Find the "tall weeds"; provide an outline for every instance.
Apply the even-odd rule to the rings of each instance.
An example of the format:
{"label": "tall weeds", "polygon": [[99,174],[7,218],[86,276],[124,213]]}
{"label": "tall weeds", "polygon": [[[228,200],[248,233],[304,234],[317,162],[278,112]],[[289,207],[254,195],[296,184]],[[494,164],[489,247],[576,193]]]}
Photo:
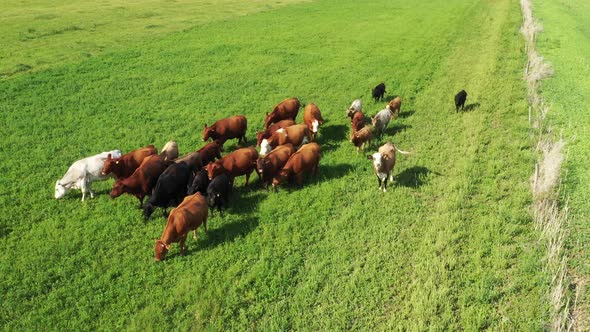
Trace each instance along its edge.
{"label": "tall weeds", "polygon": [[521,0],[521,7],[523,15],[523,24],[520,30],[525,39],[528,59],[525,71],[525,79],[527,83],[529,104],[532,111],[530,118],[533,134],[537,142],[536,150],[539,156],[532,179],[532,189],[534,201],[532,208],[536,226],[541,235],[541,242],[546,250],[546,258],[545,271],[551,278],[548,290],[546,294],[550,303],[549,323],[547,327],[553,331],[569,331],[573,329],[572,306],[570,296],[567,291],[569,280],[566,264],[567,259],[563,249],[568,217],[568,206],[567,202],[560,206],[559,198],[561,166],[564,159],[565,141],[561,137],[556,141],[551,127],[546,125],[546,116],[550,109],[538,92],[541,80],[553,74],[552,68],[537,52],[535,46],[535,38],[537,33],[542,31],[542,26],[535,21],[532,14],[532,0]]}

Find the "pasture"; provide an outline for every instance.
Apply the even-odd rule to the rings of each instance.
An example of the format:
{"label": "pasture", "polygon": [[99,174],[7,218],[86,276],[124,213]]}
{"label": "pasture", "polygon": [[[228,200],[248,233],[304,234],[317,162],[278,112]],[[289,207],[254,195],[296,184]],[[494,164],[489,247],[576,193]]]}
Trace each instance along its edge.
{"label": "pasture", "polygon": [[[108,47],[89,57],[80,57],[75,47],[68,56],[51,58],[42,69],[11,73],[27,52],[13,45],[0,87],[0,132],[3,136],[0,187],[0,274],[0,325],[6,330],[257,330],[541,330],[548,323],[544,290],[550,279],[543,273],[542,250],[528,211],[531,201],[529,178],[534,164],[522,70],[526,61],[519,29],[521,20],[519,4],[509,0],[472,2],[463,0],[406,2],[379,0],[367,2],[326,0],[273,6],[257,0],[254,7],[185,19],[183,26],[155,34],[141,30],[120,41],[117,11],[96,12],[112,24],[98,37]],[[177,140],[182,155],[200,148],[203,125],[231,115],[244,114],[248,119],[248,141],[253,144],[255,132],[263,127],[264,115],[279,101],[292,96],[318,105],[325,120],[317,140],[323,152],[318,176],[305,179],[303,188],[281,188],[278,193],[267,192],[255,175],[247,189],[238,177],[228,212],[209,219],[207,235],[199,228],[197,240],[187,239],[188,253],[182,257],[175,243],[164,262],[154,263],[154,240],[160,237],[166,221],[158,210],[146,224],[133,196],[108,197],[113,180],[93,184],[98,197],[81,203],[77,190],[58,201],[53,198],[54,184],[75,160],[114,148],[127,151],[153,143],[160,149],[169,139]],[[394,96],[402,96],[401,116],[390,124],[383,138],[359,155],[348,139],[350,123],[344,112],[354,99],[362,98],[366,115],[376,114]],[[389,139],[412,156],[399,156],[394,172],[396,180],[386,193],[379,192],[368,155]],[[42,52],[62,52],[84,30],[56,33],[56,47]],[[387,85],[386,102],[373,103],[370,89],[382,81]],[[469,93],[465,111],[455,113],[453,96],[463,88]],[[226,152],[237,148],[234,140],[225,144]],[[11,26],[13,32],[23,31],[22,22]],[[146,19],[135,27],[155,24]],[[187,9],[173,15],[191,15]]]}

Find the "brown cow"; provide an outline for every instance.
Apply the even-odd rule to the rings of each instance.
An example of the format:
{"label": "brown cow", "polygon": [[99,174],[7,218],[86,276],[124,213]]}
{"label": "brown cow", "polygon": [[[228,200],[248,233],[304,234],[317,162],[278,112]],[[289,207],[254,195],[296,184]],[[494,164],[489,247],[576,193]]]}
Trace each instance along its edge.
{"label": "brown cow", "polygon": [[174,162],[178,163],[183,162],[187,164],[190,170],[194,173],[201,169],[203,165],[201,157],[199,152],[195,150],[195,152],[190,153],[180,158],[174,160]]}
{"label": "brown cow", "polygon": [[360,130],[353,134],[352,134],[351,138],[351,142],[357,147],[357,153],[359,153],[359,150],[365,146],[362,145],[370,145],[374,130],[374,126],[365,126]]}
{"label": "brown cow", "polygon": [[271,124],[277,122],[281,120],[290,119],[295,120],[299,109],[301,105],[299,100],[296,98],[289,98],[284,100],[280,103],[275,106],[273,110],[270,114],[266,113],[264,129],[268,129]]}
{"label": "brown cow", "polygon": [[214,179],[217,175],[227,173],[233,186],[233,181],[236,176],[246,175],[245,187],[248,185],[250,174],[254,171],[258,154],[258,153],[252,145],[251,147],[238,149],[228,154],[222,158],[214,162],[210,163],[204,167],[208,173],[209,180]]}
{"label": "brown cow", "polygon": [[286,120],[282,120],[270,126],[269,128],[262,132],[257,132],[256,135],[257,142],[257,146],[261,146],[260,145],[263,139],[268,139],[275,132],[279,129],[281,128],[285,128],[296,124],[294,120],[288,119]]}
{"label": "brown cow", "polygon": [[399,115],[399,114],[401,107],[401,99],[399,96],[390,101],[386,107],[391,113],[393,119],[396,119]]}
{"label": "brown cow", "polygon": [[281,145],[277,147],[265,156],[259,158],[256,162],[256,169],[259,175],[261,176],[267,190],[269,185],[276,174],[286,163],[291,155],[296,151],[292,144],[288,143],[290,144]]}
{"label": "brown cow", "polygon": [[187,248],[185,243],[188,233],[193,229],[193,238],[196,238],[196,230],[202,224],[204,227],[205,232],[207,232],[207,225],[208,209],[206,201],[202,194],[198,192],[195,194],[185,197],[181,204],[170,212],[164,231],[160,240],[156,240],[154,261],[159,261],[165,259],[167,253],[172,243],[179,242],[181,255],[185,254]]}
{"label": "brown cow", "polygon": [[146,157],[157,154],[157,149],[152,145],[148,145],[148,146],[134,150],[118,158],[113,159],[109,153],[104,163],[104,166],[101,175],[106,175],[113,173],[117,179],[123,179],[131,176],[134,172],[142,163]]}
{"label": "brown cow", "polygon": [[245,135],[247,130],[247,121],[246,117],[242,115],[237,116],[233,116],[216,121],[213,125],[209,127],[205,124],[203,132],[203,141],[207,141],[210,137],[214,140],[218,140],[222,144],[229,139],[238,138],[238,145],[241,141],[246,143],[246,139]]}
{"label": "brown cow", "polygon": [[379,148],[378,152],[367,156],[368,159],[373,161],[373,165],[375,173],[378,179],[379,185],[379,189],[386,193],[387,182],[388,176],[391,183],[394,178],[392,172],[395,165],[396,159],[396,151],[405,154],[411,154],[408,152],[400,150],[391,142],[388,142]]}
{"label": "brown cow", "polygon": [[363,112],[362,111],[358,111],[354,113],[353,113],[351,117],[351,121],[352,133],[353,134],[362,129],[365,125],[365,117]]}
{"label": "brown cow", "polygon": [[270,138],[264,139],[261,143],[261,147],[260,154],[265,154],[269,152],[277,146],[282,145],[289,143],[293,144],[293,146],[299,146],[303,144],[307,143],[311,141],[310,131],[305,124],[299,124],[277,130],[276,132],[272,134]]}
{"label": "brown cow", "polygon": [[173,160],[179,157],[178,144],[174,141],[168,141],[163,148],[160,153],[160,157],[164,160]]}
{"label": "brown cow", "polygon": [[116,181],[110,194],[112,198],[118,197],[124,193],[128,193],[133,195],[139,199],[141,208],[145,196],[150,195],[157,182],[158,178],[173,161],[163,161],[157,154],[146,158],[140,166],[135,171],[132,175],[127,178],[118,180]]}
{"label": "brown cow", "polygon": [[320,147],[317,143],[312,142],[304,145],[292,155],[287,162],[274,178],[272,184],[277,192],[277,186],[284,182],[289,176],[294,175],[296,176],[299,187],[302,187],[302,180],[303,172],[312,172],[317,176],[320,158],[321,158]]}
{"label": "brown cow", "polygon": [[223,152],[223,144],[216,140],[207,144],[197,151],[200,154],[202,163],[203,165],[207,165],[211,162],[215,161],[216,158],[221,160],[221,152]]}
{"label": "brown cow", "polygon": [[324,121],[322,117],[319,109],[316,104],[310,102],[304,109],[304,123],[307,125],[313,139],[318,131],[320,125],[323,125]]}

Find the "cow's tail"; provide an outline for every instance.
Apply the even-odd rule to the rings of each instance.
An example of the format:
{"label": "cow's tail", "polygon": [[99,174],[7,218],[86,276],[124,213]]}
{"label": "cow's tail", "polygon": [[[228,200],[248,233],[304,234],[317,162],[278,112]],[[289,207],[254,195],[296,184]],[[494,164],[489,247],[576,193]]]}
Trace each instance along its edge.
{"label": "cow's tail", "polygon": [[395,148],[397,152],[398,152],[405,155],[411,155],[412,153],[410,152],[401,150],[394,145]]}

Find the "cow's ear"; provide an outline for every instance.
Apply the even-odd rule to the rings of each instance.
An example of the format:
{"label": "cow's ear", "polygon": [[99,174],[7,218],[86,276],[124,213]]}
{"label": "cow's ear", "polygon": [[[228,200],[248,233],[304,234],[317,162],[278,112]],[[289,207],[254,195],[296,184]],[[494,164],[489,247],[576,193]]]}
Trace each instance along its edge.
{"label": "cow's ear", "polygon": [[204,126],[205,130],[207,128],[207,124],[205,122]]}
{"label": "cow's ear", "polygon": [[165,247],[168,251],[170,248],[170,244],[165,244]]}
{"label": "cow's ear", "polygon": [[111,160],[112,159],[112,155],[110,152],[107,157],[107,160]]}
{"label": "cow's ear", "polygon": [[367,159],[369,160],[373,160],[373,156],[371,155],[367,155]]}
{"label": "cow's ear", "polygon": [[265,112],[265,116],[268,116],[268,112]]}

